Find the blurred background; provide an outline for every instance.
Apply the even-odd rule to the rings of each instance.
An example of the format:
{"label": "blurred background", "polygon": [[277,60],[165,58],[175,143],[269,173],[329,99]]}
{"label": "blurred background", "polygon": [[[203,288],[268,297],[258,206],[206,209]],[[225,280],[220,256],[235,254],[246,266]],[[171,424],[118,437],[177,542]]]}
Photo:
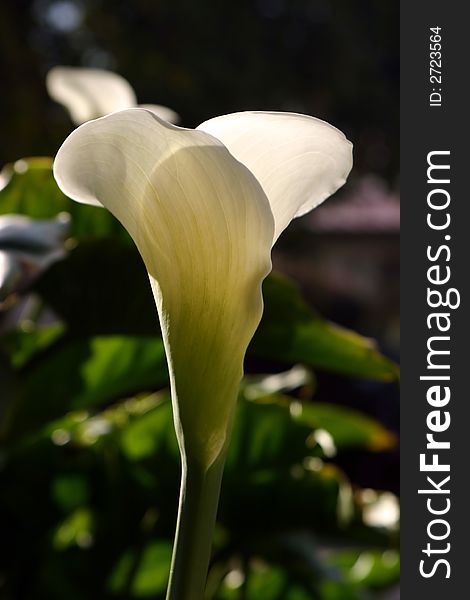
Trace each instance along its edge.
{"label": "blurred background", "polygon": [[[280,238],[272,257],[276,273],[265,284],[266,315],[249,350],[232,448],[224,480],[207,598],[286,600],[390,600],[399,598],[398,451],[399,406],[396,363],[399,351],[398,42],[398,3],[391,0],[261,0],[229,2],[174,0],[3,0],[0,23],[0,141],[0,352],[0,522],[1,528],[0,599],[164,598],[176,514],[179,467],[168,402],[165,360],[145,271],[125,232],[103,210],[75,205],[60,194],[51,176],[51,158],[74,126],[65,108],[51,100],[44,84],[48,70],[57,65],[96,67],[117,72],[130,82],[140,103],[161,103],[180,113],[182,126],[193,127],[212,116],[244,110],[279,110],[311,114],[339,127],[354,144],[354,168],[346,185],[320,208],[293,223]],[[11,214],[21,215],[24,221],[7,221]]]}

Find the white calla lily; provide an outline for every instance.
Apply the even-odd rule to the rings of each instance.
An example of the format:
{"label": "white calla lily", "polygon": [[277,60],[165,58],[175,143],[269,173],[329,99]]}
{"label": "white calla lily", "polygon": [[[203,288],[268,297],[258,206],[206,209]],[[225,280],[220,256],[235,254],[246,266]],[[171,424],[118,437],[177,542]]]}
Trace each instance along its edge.
{"label": "white calla lily", "polygon": [[105,205],[122,223],[133,238],[145,262],[158,309],[169,365],[175,424],[183,461],[183,482],[170,598],[199,598],[203,589],[223,467],[246,349],[260,321],[262,310],[261,284],[271,267],[270,253],[273,242],[293,217],[308,211],[343,184],[352,164],[351,146],[342,133],[327,124],[303,115],[276,113],[241,113],[210,120],[195,130],[177,128],[142,108],[119,112],[82,125],[69,136],[60,149],[54,164],[54,174],[63,193],[80,202]]}
{"label": "white calla lily", "polygon": [[[46,77],[46,85],[48,92],[52,99],[61,104],[67,109],[73,122],[78,125],[108,114],[137,106],[136,94],[130,84],[121,76],[108,70],[91,68],[58,66],[51,68]],[[179,115],[173,110],[165,106],[155,104],[141,105],[167,121],[173,123],[179,123]]]}

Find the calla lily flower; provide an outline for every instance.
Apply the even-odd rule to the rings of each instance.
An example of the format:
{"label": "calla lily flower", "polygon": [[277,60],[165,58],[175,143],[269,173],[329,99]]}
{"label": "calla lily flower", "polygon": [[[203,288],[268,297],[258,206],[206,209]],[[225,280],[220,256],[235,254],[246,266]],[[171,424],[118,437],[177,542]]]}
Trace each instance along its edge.
{"label": "calla lily flower", "polygon": [[[134,91],[130,84],[121,76],[108,70],[88,68],[57,66],[49,71],[46,78],[46,85],[48,92],[52,99],[61,104],[67,109],[73,122],[78,126],[90,120],[118,111],[137,106],[137,99]],[[140,106],[153,112],[163,119],[171,123],[178,123],[180,119],[179,115],[172,109],[162,105],[146,104]]]}
{"label": "calla lily flower", "polygon": [[80,202],[104,206],[118,218],[133,238],[146,264],[159,315],[169,366],[175,425],[182,456],[183,469],[180,511],[168,598],[199,598],[203,592],[220,485],[246,349],[262,316],[262,281],[271,269],[271,246],[292,219],[314,208],[344,183],[352,165],[351,145],[341,132],[323,121],[303,115],[285,113],[247,112],[228,115],[209,120],[194,130],[177,128],[144,109],[121,111],[82,125],[69,136],[60,149],[54,162],[54,174],[63,193]]}

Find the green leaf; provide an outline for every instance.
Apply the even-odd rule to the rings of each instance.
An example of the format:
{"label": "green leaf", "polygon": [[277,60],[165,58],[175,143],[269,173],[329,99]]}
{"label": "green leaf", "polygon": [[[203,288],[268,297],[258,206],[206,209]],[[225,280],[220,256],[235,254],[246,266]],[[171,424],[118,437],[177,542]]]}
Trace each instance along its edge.
{"label": "green leaf", "polygon": [[285,278],[277,274],[273,274],[265,280],[263,287],[265,307],[263,319],[249,349],[254,356],[290,363],[303,363],[313,367],[332,371],[346,375],[385,381],[395,380],[398,376],[398,367],[380,353],[373,341],[358,334],[333,324],[316,315],[306,304],[296,286]]}
{"label": "green leaf", "polygon": [[167,585],[170,567],[172,546],[168,541],[154,541],[147,544],[140,552],[128,552],[121,557],[111,575],[108,585],[111,591],[115,593],[126,591],[131,591],[132,597],[143,598],[153,598],[160,594],[164,593]]}
{"label": "green leaf", "polygon": [[[277,600],[281,597],[280,594],[283,593],[283,598],[291,600],[295,597],[286,593],[289,588],[289,580],[288,573],[279,567],[275,567],[267,565],[256,565],[248,569],[246,573],[243,573],[239,570],[231,570],[225,578],[221,587],[216,596],[217,600],[238,600],[241,596],[240,588],[244,585],[244,594],[245,598],[250,599],[263,598],[263,600]],[[308,598],[305,595],[298,598],[302,600]],[[249,578],[244,582],[246,576]]]}
{"label": "green leaf", "polygon": [[168,399],[134,420],[122,431],[121,440],[121,445],[123,450],[130,460],[141,460],[152,456],[166,448],[172,449],[175,456],[179,456],[177,448],[176,436],[174,431],[173,418],[171,408],[171,404]]}
{"label": "green leaf", "polygon": [[321,583],[320,590],[319,599],[324,600],[366,600],[367,596],[360,590],[354,588],[348,583],[342,581],[326,580]]}
{"label": "green leaf", "polygon": [[241,393],[242,397],[255,403],[280,405],[288,409],[296,421],[315,430],[324,430],[331,436],[335,446],[338,450],[354,448],[359,448],[375,451],[385,451],[394,447],[397,441],[394,435],[373,418],[352,408],[330,403],[321,403],[313,401],[303,402],[292,398],[281,392],[299,388],[301,397],[311,397],[314,383],[310,372],[296,364],[291,370],[271,375],[245,376],[241,386]]}
{"label": "green leaf", "polygon": [[80,408],[101,403],[125,396],[137,391],[160,388],[167,384],[168,378],[165,353],[162,340],[155,338],[110,336],[92,338],[89,343],[90,357],[80,368],[83,388],[74,398],[72,408]]}
{"label": "green leaf", "polygon": [[55,419],[69,411],[99,406],[111,401],[129,396],[136,392],[158,389],[166,385],[168,381],[166,359],[162,339],[153,337],[102,336],[68,341],[63,339],[34,360],[24,368],[21,374],[22,384],[21,394],[9,416],[7,428],[8,435],[13,437],[34,431],[49,421]]}
{"label": "green leaf", "polygon": [[295,419],[299,422],[315,429],[321,429],[327,431],[333,439],[335,445],[338,450],[354,448],[367,449],[373,451],[385,451],[395,447],[397,441],[395,435],[383,427],[379,422],[368,416],[353,409],[333,404],[313,402],[309,403],[296,404]]}
{"label": "green leaf", "polygon": [[93,515],[90,509],[86,507],[82,507],[77,509],[73,512],[59,524],[53,535],[53,544],[56,549],[61,550],[65,550],[71,546],[75,545],[81,548],[88,548],[93,542],[93,531],[94,527],[93,520]]}
{"label": "green leaf", "polygon": [[53,480],[52,485],[51,495],[57,505],[63,510],[68,512],[78,508],[88,502],[90,497],[90,493],[87,481],[83,475],[70,473],[72,474],[64,474],[60,475]]}
{"label": "green leaf", "polygon": [[273,402],[260,404],[241,400],[237,405],[236,419],[227,461],[227,469],[234,463],[237,469],[248,473],[269,468],[276,468],[280,474],[281,469],[288,469],[294,464],[300,463],[309,452],[306,441],[311,432],[310,427],[301,423],[296,423],[291,417],[288,406]]}
{"label": "green leaf", "polygon": [[59,189],[53,177],[52,170],[53,159],[49,157],[37,157],[17,160],[13,165],[6,165],[3,172],[9,180],[6,186],[0,190],[0,214],[21,214],[40,219],[53,218],[63,211],[68,213],[72,216],[71,235],[77,237],[88,237],[113,234],[117,234],[124,238],[128,237],[123,228],[109,212],[100,208],[77,203],[66,197]]}
{"label": "green leaf", "polygon": [[351,496],[342,492],[350,487],[343,474],[332,465],[324,463],[308,442],[312,431],[310,427],[298,422],[292,417],[288,406],[274,403],[262,404],[241,400],[238,404],[231,442],[227,459],[222,498],[221,511],[229,521],[238,521],[237,515],[244,514],[243,524],[238,524],[238,533],[253,536],[257,530],[275,531],[282,509],[284,526],[294,528],[300,526],[315,527],[318,532],[336,532],[343,526],[343,514],[352,514],[354,510]]}
{"label": "green leaf", "polygon": [[400,564],[399,553],[395,550],[386,550],[384,551],[375,549],[359,551],[347,549],[336,552],[326,561],[331,565],[341,570],[346,581],[372,589],[382,589],[398,583],[400,574]]}
{"label": "green leaf", "polygon": [[28,322],[27,326],[23,329],[19,329],[8,333],[0,339],[1,346],[5,349],[9,356],[12,366],[17,369],[23,367],[33,356],[42,352],[65,334],[65,327],[61,324],[56,324],[51,326],[41,327],[36,327],[33,322]]}

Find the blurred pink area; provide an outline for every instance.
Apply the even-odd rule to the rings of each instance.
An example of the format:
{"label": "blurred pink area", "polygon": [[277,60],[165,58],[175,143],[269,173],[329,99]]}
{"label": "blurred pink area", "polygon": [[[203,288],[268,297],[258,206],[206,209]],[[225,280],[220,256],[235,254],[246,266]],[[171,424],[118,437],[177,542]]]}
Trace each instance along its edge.
{"label": "blurred pink area", "polygon": [[393,233],[399,231],[400,223],[400,209],[398,192],[389,189],[386,183],[376,175],[367,175],[362,177],[352,186],[348,186],[349,191],[339,195],[338,200],[330,199],[306,217],[304,223],[311,230],[321,232],[368,232],[372,233],[377,232]]}

